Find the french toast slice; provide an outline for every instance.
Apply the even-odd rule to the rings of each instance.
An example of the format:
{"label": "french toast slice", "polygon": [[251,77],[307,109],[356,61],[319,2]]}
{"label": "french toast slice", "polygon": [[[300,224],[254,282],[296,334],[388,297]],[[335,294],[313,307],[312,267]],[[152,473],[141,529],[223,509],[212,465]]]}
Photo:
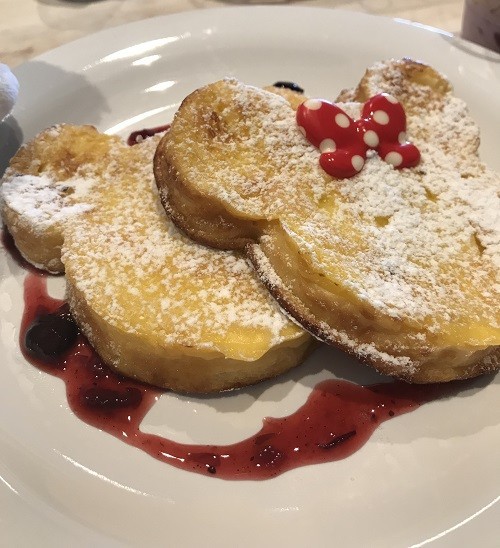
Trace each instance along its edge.
{"label": "french toast slice", "polygon": [[431,67],[408,59],[378,63],[368,70],[356,89],[340,93],[341,107],[355,119],[360,118],[362,103],[375,94],[386,92],[400,101],[406,110],[408,138],[420,149],[421,159],[417,166],[398,170],[371,151],[361,172],[351,178],[332,178],[319,165],[320,152],[300,133],[295,112],[287,100],[229,78],[200,88],[185,99],[174,118],[168,138],[161,141],[155,156],[155,174],[162,201],[174,222],[193,239],[221,249],[244,249],[267,288],[290,315],[321,340],[340,347],[381,372],[415,383],[440,382],[471,377],[500,368],[499,265],[499,177],[480,162],[478,155],[479,131],[463,101],[453,96],[451,84]]}
{"label": "french toast slice", "polygon": [[27,261],[39,268],[55,274],[64,272],[64,267],[61,261],[61,249],[63,242],[63,230],[67,219],[92,207],[93,194],[88,187],[95,180],[94,173],[103,160],[111,154],[112,148],[120,142],[119,138],[98,134],[92,126],[54,126],[43,131],[34,139],[22,146],[13,158],[2,179],[1,206],[1,215],[13,238],[17,248]]}
{"label": "french toast slice", "polygon": [[14,156],[2,186],[2,212],[5,223],[27,259],[46,269],[66,273],[66,296],[72,313],[83,332],[104,361],[122,374],[174,391],[204,393],[232,389],[278,375],[302,361],[313,339],[284,315],[259,282],[245,258],[237,253],[209,250],[184,237],[168,219],[160,203],[152,171],[152,159],[160,137],[152,137],[130,148],[120,138],[102,134],[90,126],[61,125],[43,132]]}

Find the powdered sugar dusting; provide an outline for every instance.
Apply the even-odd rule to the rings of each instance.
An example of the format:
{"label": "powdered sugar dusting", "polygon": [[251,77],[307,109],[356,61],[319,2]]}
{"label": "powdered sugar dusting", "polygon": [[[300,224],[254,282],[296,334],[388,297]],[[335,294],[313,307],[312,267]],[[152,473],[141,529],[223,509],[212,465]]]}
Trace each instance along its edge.
{"label": "powdered sugar dusting", "polygon": [[[325,190],[328,179],[317,163],[317,153],[306,141],[295,122],[295,113],[284,98],[276,94],[241,84],[235,80],[226,80],[231,96],[231,104],[226,106],[221,96],[219,105],[217,97],[207,111],[194,115],[203,119],[210,139],[205,150],[200,151],[198,143],[189,141],[189,137],[183,136],[183,142],[167,144],[173,149],[182,145],[183,153],[189,155],[191,148],[206,156],[206,161],[195,158],[190,163],[186,176],[191,180],[196,180],[230,208],[245,211],[245,215],[258,218],[265,216],[276,217],[288,208],[292,183],[294,197],[297,201],[321,198]],[[241,121],[236,138],[230,139],[221,129],[228,123],[236,110],[241,116]],[[217,162],[209,161],[214,150],[223,151]],[[238,164],[233,161],[237,156]],[[182,126],[183,120],[177,122]]]}
{"label": "powdered sugar dusting", "polygon": [[94,181],[78,178],[69,180],[62,183],[55,182],[53,178],[45,174],[40,175],[17,175],[6,179],[1,186],[1,198],[14,211],[32,225],[42,230],[51,225],[62,222],[70,216],[78,214],[88,210],[92,207],[90,203],[85,203],[85,197]]}
{"label": "powdered sugar dusting", "polygon": [[[353,178],[335,181],[326,208],[305,219],[290,218],[288,227],[304,250],[317,249],[320,253],[309,251],[313,266],[330,274],[341,264],[344,268],[337,281],[350,289],[360,298],[388,316],[409,321],[436,332],[446,331],[448,322],[472,320],[489,323],[492,328],[499,328],[499,319],[497,311],[498,293],[498,269],[500,253],[500,222],[499,177],[481,166],[476,168],[476,160],[465,162],[476,142],[464,102],[450,98],[453,108],[443,109],[440,113],[421,111],[408,119],[415,132],[410,136],[421,151],[423,161],[414,169],[395,170],[374,153],[370,155],[362,172]],[[443,139],[445,131],[432,134],[428,129],[436,126],[439,117],[439,126],[470,140],[459,144],[452,154],[449,143]],[[357,243],[354,249],[346,249],[345,243],[353,238]],[[473,169],[474,175],[462,175],[466,166]],[[355,114],[356,107],[347,103],[345,110]],[[346,234],[345,225],[352,228]]]}
{"label": "powdered sugar dusting", "polygon": [[[363,171],[351,179],[335,180],[325,176],[318,164],[320,152],[305,140],[296,123],[294,110],[282,99],[232,80],[213,85],[221,97],[195,103],[203,117],[207,138],[201,147],[192,139],[193,154],[208,154],[199,161],[190,162],[187,173],[179,173],[204,194],[216,199],[232,214],[242,218],[278,220],[285,237],[292,242],[317,284],[327,291],[334,285],[347,294],[387,327],[386,347],[402,367],[412,369],[411,359],[396,348],[403,331],[415,347],[431,352],[434,344],[493,345],[500,343],[498,305],[499,299],[500,179],[480,162],[477,156],[479,132],[463,101],[452,96],[449,84],[438,75],[403,80],[400,63],[391,61],[369,70],[361,88],[366,98],[381,92],[390,93],[405,105],[408,139],[420,148],[422,161],[416,168],[397,170],[370,151]],[[376,343],[351,339],[340,329],[322,323],[323,336],[376,360],[390,360]],[[258,262],[260,274],[269,286],[280,287],[285,293],[289,290],[262,253]],[[344,92],[341,97],[349,102],[339,105],[353,118],[359,117],[361,105],[355,102],[356,92]],[[187,117],[179,117],[179,125],[191,119],[189,111]],[[382,328],[378,334],[381,341],[385,336]]]}
{"label": "powdered sugar dusting", "polygon": [[[367,357],[381,361],[390,366],[405,370],[407,375],[411,375],[415,369],[415,365],[409,357],[404,355],[393,355],[382,351],[372,343],[361,343],[356,338],[352,338],[345,332],[335,329],[323,322],[319,322],[304,308],[298,303],[293,303],[294,299],[289,296],[290,289],[285,285],[283,280],[274,270],[268,258],[262,251],[258,245],[253,245],[252,250],[252,256],[256,267],[262,280],[277,298],[283,297],[285,307],[290,313],[301,317],[303,326],[309,324],[312,333],[328,342],[335,345],[339,345],[344,349],[361,358]],[[298,304],[298,308],[294,307]],[[289,317],[293,319],[293,315]]]}
{"label": "powdered sugar dusting", "polygon": [[[152,171],[152,159],[158,139],[153,137],[129,149],[118,149],[111,174],[104,165],[96,193],[99,206],[87,214],[74,218],[67,228],[63,256],[68,278],[109,324],[133,333],[145,333],[164,344],[188,347],[218,350],[233,345],[233,359],[255,359],[255,348],[267,351],[270,346],[301,335],[301,331],[290,323],[254,276],[244,257],[228,252],[215,251],[193,243],[175,229],[166,216],[158,198]],[[243,342],[250,339],[252,343],[246,349]]]}

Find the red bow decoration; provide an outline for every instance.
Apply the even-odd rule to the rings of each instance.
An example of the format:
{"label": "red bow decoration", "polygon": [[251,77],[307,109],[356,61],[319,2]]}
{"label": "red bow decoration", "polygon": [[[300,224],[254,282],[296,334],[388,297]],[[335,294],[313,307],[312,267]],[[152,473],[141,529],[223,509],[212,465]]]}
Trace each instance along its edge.
{"label": "red bow decoration", "polygon": [[337,105],[324,100],[310,99],[301,104],[297,110],[296,117],[299,128],[309,142],[321,151],[320,166],[330,175],[337,178],[351,177],[361,171],[366,160],[366,154],[369,149],[375,150],[381,158],[398,169],[416,166],[420,160],[420,153],[416,146],[406,140],[406,116],[402,105],[391,95],[383,93],[370,98],[363,106],[361,118],[355,121]]}

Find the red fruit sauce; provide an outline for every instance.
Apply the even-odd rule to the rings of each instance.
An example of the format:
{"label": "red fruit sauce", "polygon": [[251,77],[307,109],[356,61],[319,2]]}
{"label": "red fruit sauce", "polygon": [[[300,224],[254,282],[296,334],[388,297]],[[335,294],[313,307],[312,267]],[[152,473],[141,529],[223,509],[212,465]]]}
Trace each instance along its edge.
{"label": "red fruit sauce", "polygon": [[[235,444],[223,446],[213,445],[182,444],[157,435],[144,433],[140,429],[141,422],[161,394],[162,390],[119,375],[105,365],[75,324],[65,302],[48,296],[46,284],[46,274],[27,263],[17,250],[11,237],[4,228],[1,241],[17,263],[28,271],[24,287],[24,312],[21,325],[20,344],[24,355],[28,361],[40,369],[65,381],[68,403],[75,415],[85,422],[100,429],[164,462],[181,469],[225,479],[240,480],[247,479],[258,480],[271,478],[291,469],[306,465],[343,459],[358,450],[369,438],[378,425],[391,418],[418,408],[420,404],[436,398],[444,392],[442,388],[434,385],[421,386],[394,382],[363,386],[340,380],[327,380],[317,384],[304,405],[289,417],[264,419],[262,429],[251,437]],[[133,145],[157,133],[168,130],[168,125],[136,131],[129,136],[127,143]]]}
{"label": "red fruit sauce", "polygon": [[166,132],[170,127],[170,123],[165,125],[159,126],[152,128],[146,128],[132,132],[127,139],[127,143],[129,146],[133,146],[146,139],[153,136],[158,133]]}
{"label": "red fruit sauce", "polygon": [[281,418],[266,418],[260,431],[246,440],[228,446],[183,444],[155,435],[142,432],[140,428],[141,421],[160,395],[161,390],[121,376],[106,367],[75,325],[64,302],[48,296],[45,277],[30,271],[26,276],[24,292],[25,308],[21,327],[20,342],[25,358],[42,370],[60,378],[65,382],[68,402],[74,413],[81,419],[162,461],[186,470],[225,479],[267,479],[299,466],[342,459],[352,454],[364,444],[379,424],[391,418],[415,409],[422,403],[436,397],[435,387],[392,383],[362,386],[339,380],[320,381],[303,406],[290,416]]}

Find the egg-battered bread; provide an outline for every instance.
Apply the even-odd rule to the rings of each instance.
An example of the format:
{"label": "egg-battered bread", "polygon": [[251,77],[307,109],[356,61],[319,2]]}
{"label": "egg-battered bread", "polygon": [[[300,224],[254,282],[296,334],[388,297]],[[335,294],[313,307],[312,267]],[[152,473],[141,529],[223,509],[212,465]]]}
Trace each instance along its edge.
{"label": "egg-battered bread", "polygon": [[69,126],[51,127],[37,135],[34,139],[22,146],[13,158],[3,177],[0,196],[1,200],[1,215],[13,238],[17,248],[26,260],[38,268],[54,274],[65,272],[61,259],[61,249],[63,242],[63,231],[68,219],[91,208],[93,194],[89,188],[96,180],[95,173],[102,169],[102,158],[110,155],[113,146],[119,146],[120,139],[98,134],[92,126],[73,127]]}
{"label": "egg-battered bread", "polygon": [[388,93],[400,101],[406,110],[408,138],[418,147],[422,158],[416,167],[396,169],[371,150],[361,171],[351,178],[333,179],[319,165],[320,152],[302,134],[288,100],[229,78],[204,87],[187,96],[176,114],[168,138],[161,141],[155,156],[155,174],[162,201],[175,223],[193,239],[218,248],[244,250],[267,288],[290,315],[320,339],[345,350],[382,372],[412,382],[442,382],[496,370],[500,365],[499,269],[500,231],[499,177],[483,165],[478,158],[479,132],[463,101],[454,96],[448,80],[428,66],[407,59],[376,64],[368,70],[356,89],[342,92],[339,105],[355,119],[360,118],[362,103],[380,92]]}
{"label": "egg-battered bread", "polygon": [[120,138],[102,134],[92,127],[62,125],[45,130],[17,153],[2,181],[2,216],[19,249],[28,261],[51,272],[65,272],[70,309],[83,332],[106,363],[125,375],[175,391],[204,393],[244,386],[279,374],[298,364],[309,348],[312,338],[285,316],[257,279],[244,257],[236,253],[210,250],[194,243],[179,232],[168,219],[160,203],[152,172],[152,159],[160,137],[156,136],[130,148]]}

